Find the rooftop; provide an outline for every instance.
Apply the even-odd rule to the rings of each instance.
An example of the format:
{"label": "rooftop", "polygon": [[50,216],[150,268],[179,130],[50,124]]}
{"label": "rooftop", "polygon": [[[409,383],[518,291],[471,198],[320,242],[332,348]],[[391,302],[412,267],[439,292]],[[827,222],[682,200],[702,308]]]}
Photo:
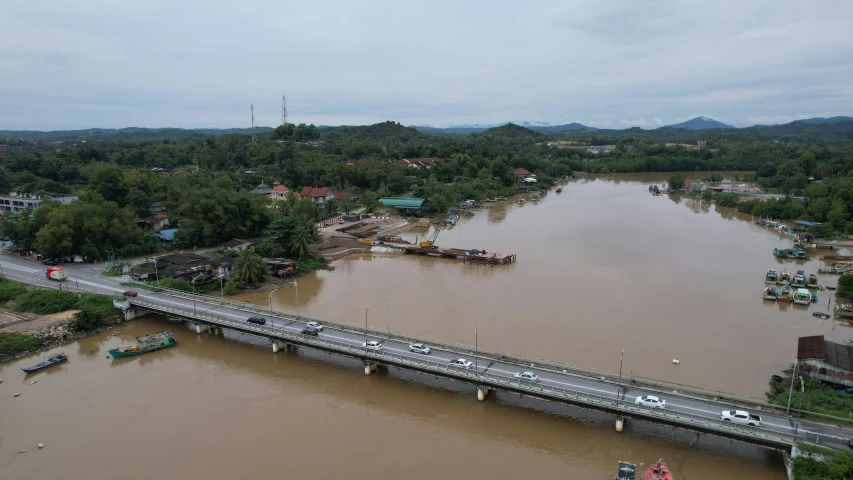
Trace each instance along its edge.
{"label": "rooftop", "polygon": [[426,200],[427,199],[421,198],[402,198],[388,197],[384,197],[379,199],[379,203],[383,205],[398,208],[421,208]]}
{"label": "rooftop", "polygon": [[155,238],[156,237],[162,240],[170,241],[174,240],[175,233],[177,232],[177,229],[169,229],[167,230],[163,230],[155,234]]}

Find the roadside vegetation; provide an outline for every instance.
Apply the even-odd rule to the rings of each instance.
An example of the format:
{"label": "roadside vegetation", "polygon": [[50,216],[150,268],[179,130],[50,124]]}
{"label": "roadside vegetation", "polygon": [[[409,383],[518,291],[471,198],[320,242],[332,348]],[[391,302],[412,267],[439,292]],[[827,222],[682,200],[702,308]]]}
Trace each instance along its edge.
{"label": "roadside vegetation", "polygon": [[794,466],[793,470],[795,478],[799,480],[834,480],[853,479],[853,453],[846,451],[839,451],[829,455],[828,461],[823,462],[806,457],[799,457],[794,460]]}
{"label": "roadside vegetation", "polygon": [[[803,395],[802,410],[849,419],[853,409],[853,393],[837,393],[835,389],[816,379],[805,379],[805,391]],[[787,406],[791,384],[791,370],[787,370],[785,376],[770,381],[770,390],[767,394],[768,402],[781,406]],[[801,383],[798,378],[794,383],[793,390],[793,396],[791,400],[791,411],[796,412],[800,404]]]}
{"label": "roadside vegetation", "polygon": [[853,274],[849,274],[842,275],[839,279],[837,289],[837,295],[853,300]]}
{"label": "roadside vegetation", "polygon": [[34,336],[25,334],[0,332],[0,358],[15,355],[23,352],[34,351],[41,347],[43,343],[42,340]]}

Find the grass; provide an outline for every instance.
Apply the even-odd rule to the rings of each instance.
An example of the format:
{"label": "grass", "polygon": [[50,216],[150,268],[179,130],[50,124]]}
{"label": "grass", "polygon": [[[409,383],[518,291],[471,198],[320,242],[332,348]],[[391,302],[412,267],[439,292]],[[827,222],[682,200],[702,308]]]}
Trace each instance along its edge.
{"label": "grass", "polygon": [[17,354],[23,352],[32,351],[41,347],[42,341],[34,336],[16,333],[0,333],[0,357]]}

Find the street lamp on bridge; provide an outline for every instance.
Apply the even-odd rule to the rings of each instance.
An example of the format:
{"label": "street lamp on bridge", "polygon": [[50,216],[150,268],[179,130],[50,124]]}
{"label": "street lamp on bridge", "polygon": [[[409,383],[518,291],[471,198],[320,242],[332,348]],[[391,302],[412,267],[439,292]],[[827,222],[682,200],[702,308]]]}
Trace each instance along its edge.
{"label": "street lamp on bridge", "polygon": [[382,298],[385,300],[385,311],[386,315],[387,333],[389,340],[390,338],[390,327],[389,306],[389,299],[387,295]]}
{"label": "street lamp on bridge", "polygon": [[621,389],[621,384],[622,370],[624,354],[627,347],[623,347],[623,348],[620,355],[620,360],[619,379],[618,384]]}
{"label": "street lamp on bridge", "polygon": [[279,288],[276,288],[269,293],[268,298],[268,302],[271,318],[270,317],[271,325],[273,328],[274,326],[274,319],[272,318],[273,312],[271,300],[272,296]]}
{"label": "street lamp on bridge", "polygon": [[369,310],[373,307],[372,303],[370,306],[365,308],[365,344],[364,342],[365,350],[366,355],[368,351],[368,314]]}
{"label": "street lamp on bridge", "polygon": [[797,422],[794,430],[794,434],[797,435],[799,425],[800,421],[800,417],[802,404],[805,388],[804,382],[802,376],[798,376],[801,383],[801,393],[799,403],[797,418]]}
{"label": "street lamp on bridge", "polygon": [[482,323],[479,323],[475,330],[475,373],[478,377],[479,375],[478,364],[478,332],[480,328],[482,325]]}

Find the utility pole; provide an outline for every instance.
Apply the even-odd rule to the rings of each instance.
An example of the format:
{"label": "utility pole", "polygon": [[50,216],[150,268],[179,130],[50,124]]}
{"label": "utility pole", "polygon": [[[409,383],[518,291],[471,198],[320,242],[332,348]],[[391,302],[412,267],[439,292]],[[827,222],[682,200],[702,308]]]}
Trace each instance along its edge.
{"label": "utility pole", "polygon": [[632,353],[631,368],[630,373],[629,386],[632,385],[633,381],[633,371],[635,355],[636,347],[636,341],[637,337],[635,334],[633,340]]}
{"label": "utility pole", "polygon": [[366,355],[368,351],[367,347],[368,343],[368,314],[369,310],[374,306],[372,305],[370,306],[365,308],[365,353]]}
{"label": "utility pole", "polygon": [[286,126],[287,122],[287,111],[286,96],[282,94],[282,101],[281,105],[282,115],[281,124],[282,126]]}
{"label": "utility pole", "polygon": [[385,311],[386,315],[387,333],[389,339],[390,337],[390,327],[389,306],[389,300],[387,294],[386,296],[382,298],[385,300],[386,306]]}
{"label": "utility pole", "polygon": [[798,410],[797,421],[794,432],[795,435],[797,435],[799,425],[800,421],[800,417],[802,404],[805,388],[802,376],[798,376],[801,383],[801,393],[800,397]]}
{"label": "utility pole", "polygon": [[619,376],[619,380],[618,384],[621,389],[621,384],[622,370],[624,354],[626,347],[623,347],[622,351],[620,355],[620,363]]}
{"label": "utility pole", "polygon": [[496,317],[497,325],[497,337],[496,354],[500,355],[499,354],[500,348],[500,335],[501,331],[500,324],[500,315],[498,314],[494,317]]}
{"label": "utility pole", "polygon": [[795,361],[794,366],[792,372],[792,376],[791,383],[789,391],[789,397],[786,410],[786,416],[789,416],[794,381],[797,375],[798,360],[795,356]]}
{"label": "utility pole", "polygon": [[480,328],[482,325],[482,323],[479,323],[475,330],[475,373],[479,378],[478,361],[478,332]]}
{"label": "utility pole", "polygon": [[255,143],[256,139],[255,134],[255,132],[254,109],[253,104],[250,105],[251,115],[251,125],[252,139],[252,143]]}

